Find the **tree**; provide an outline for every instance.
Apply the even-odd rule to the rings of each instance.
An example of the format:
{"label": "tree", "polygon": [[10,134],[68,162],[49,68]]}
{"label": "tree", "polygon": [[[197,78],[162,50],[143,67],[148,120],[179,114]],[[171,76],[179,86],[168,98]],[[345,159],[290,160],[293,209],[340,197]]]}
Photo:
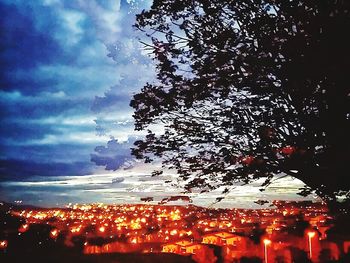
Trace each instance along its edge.
{"label": "tree", "polygon": [[262,228],[260,224],[259,223],[255,223],[251,233],[249,237],[254,243],[255,244],[260,244],[261,240],[266,233],[266,229]]}
{"label": "tree", "polygon": [[155,0],[150,10],[137,14],[136,28],[145,33],[149,41],[142,41],[157,65],[157,80],[144,86],[140,93],[135,94],[130,104],[135,110],[135,130],[149,130],[145,139],[136,141],[131,153],[147,162],[161,158],[163,166],[175,169],[186,184],[185,189],[189,192],[197,188],[203,191],[209,191],[225,185],[225,193],[237,182],[250,183],[260,178],[265,178],[262,189],[270,184],[275,174],[289,175],[299,179],[307,185],[299,194],[307,195],[314,192],[330,203],[335,203],[340,195],[349,198],[350,181],[346,180],[350,159],[349,140],[350,128],[349,89],[350,63],[350,43],[346,29],[350,27],[349,2],[344,0],[306,0],[292,1],[270,0],[241,0],[237,1],[219,0]]}
{"label": "tree", "polygon": [[306,230],[311,228],[310,223],[304,219],[303,215],[302,214],[298,214],[295,218],[296,219],[292,224],[288,224],[286,228],[282,231],[288,233],[288,235],[293,235],[299,237],[304,237],[305,235]]}

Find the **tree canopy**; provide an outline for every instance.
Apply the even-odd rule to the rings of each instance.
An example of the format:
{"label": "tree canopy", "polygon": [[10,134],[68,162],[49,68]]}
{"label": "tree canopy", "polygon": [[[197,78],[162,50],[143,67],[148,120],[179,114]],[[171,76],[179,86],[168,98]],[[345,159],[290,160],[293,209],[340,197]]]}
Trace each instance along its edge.
{"label": "tree canopy", "polygon": [[142,42],[156,64],[157,78],[153,83],[147,83],[140,92],[133,97],[131,105],[135,110],[135,130],[148,130],[148,135],[142,140],[136,141],[132,151],[135,156],[149,162],[159,158],[165,167],[176,169],[189,192],[196,188],[207,192],[225,185],[224,193],[237,182],[249,183],[265,177],[262,187],[269,185],[275,175],[290,175],[303,181],[308,186],[301,190],[301,194],[306,195],[314,192],[329,202],[334,202],[340,196],[349,198],[350,183],[347,179],[350,161],[349,143],[350,127],[350,87],[349,83],[350,71],[350,2],[343,0],[305,0],[293,1],[271,0],[155,0],[151,8],[137,15],[135,27],[149,38]]}

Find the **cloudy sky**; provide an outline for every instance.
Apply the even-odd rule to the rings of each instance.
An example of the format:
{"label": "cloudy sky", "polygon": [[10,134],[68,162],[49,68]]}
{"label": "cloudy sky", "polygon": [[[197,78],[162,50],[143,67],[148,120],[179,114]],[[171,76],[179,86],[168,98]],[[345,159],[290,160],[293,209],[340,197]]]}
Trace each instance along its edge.
{"label": "cloudy sky", "polygon": [[[129,149],[135,139],[143,135],[133,131],[132,109],[128,106],[131,96],[140,89],[144,83],[154,78],[154,69],[151,60],[142,53],[137,37],[139,34],[132,29],[135,13],[149,7],[151,0],[0,0],[1,65],[0,78],[1,83],[0,110],[1,114],[0,139],[0,200],[10,201],[19,200],[29,203],[44,205],[60,205],[70,202],[138,202],[141,196],[156,196],[160,199],[164,196],[179,193],[179,188],[164,186],[164,181],[173,178],[174,174],[169,172],[162,178],[153,179],[149,176],[151,168],[132,160]],[[229,198],[229,202],[241,203],[253,199],[264,198],[270,193],[270,199],[276,193],[282,191],[285,198],[297,198],[295,193],[300,184],[293,181],[287,188],[276,185],[261,196],[255,186],[237,190],[236,194]],[[196,197],[200,204],[209,203],[216,195]],[[121,178],[119,183],[111,183],[113,178]]]}

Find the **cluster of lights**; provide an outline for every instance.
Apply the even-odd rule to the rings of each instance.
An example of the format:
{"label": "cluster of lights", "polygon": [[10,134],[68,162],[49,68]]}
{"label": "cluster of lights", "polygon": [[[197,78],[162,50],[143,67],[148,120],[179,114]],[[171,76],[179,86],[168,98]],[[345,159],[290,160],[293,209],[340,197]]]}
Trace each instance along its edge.
{"label": "cluster of lights", "polygon": [[[50,234],[51,239],[56,239],[62,233],[68,233],[72,236],[77,235],[88,235],[87,226],[93,226],[93,231],[89,230],[90,235],[109,237],[115,237],[124,234],[128,239],[128,243],[135,244],[146,242],[158,242],[163,243],[184,239],[194,240],[193,232],[209,233],[217,231],[224,231],[232,233],[238,232],[243,229],[249,229],[252,223],[259,223],[264,227],[269,227],[274,231],[278,231],[284,227],[283,220],[286,216],[293,215],[298,211],[298,207],[279,205],[278,209],[262,209],[258,210],[240,209],[207,209],[194,206],[172,206],[150,205],[116,205],[94,204],[83,205],[73,204],[69,204],[66,208],[60,209],[30,210],[12,211],[12,214],[23,218],[27,222],[19,227],[18,232],[23,233],[29,229],[31,224],[43,223],[50,224],[52,227]],[[315,218],[324,214],[324,210],[321,206],[316,212],[312,212],[313,207],[311,207],[304,213]],[[268,256],[268,248],[272,243],[271,239],[266,238],[263,241],[266,263]],[[312,244],[311,240],[315,237],[315,232],[311,231],[306,234],[309,239],[309,250],[310,258],[312,258]],[[0,244],[2,249],[7,247],[7,240]],[[191,216],[195,216],[190,221]],[[86,241],[85,245],[89,245]]]}

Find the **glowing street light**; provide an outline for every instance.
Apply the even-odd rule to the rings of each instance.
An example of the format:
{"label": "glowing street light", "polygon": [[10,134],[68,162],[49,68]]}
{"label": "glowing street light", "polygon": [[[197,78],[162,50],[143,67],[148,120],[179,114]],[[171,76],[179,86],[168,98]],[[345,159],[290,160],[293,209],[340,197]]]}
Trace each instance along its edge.
{"label": "glowing street light", "polygon": [[309,256],[311,260],[312,257],[312,239],[315,235],[316,233],[312,231],[307,233],[308,237],[309,249]]}
{"label": "glowing street light", "polygon": [[265,263],[268,263],[268,259],[267,246],[271,244],[271,240],[268,239],[264,239],[263,241],[264,245],[264,253]]}
{"label": "glowing street light", "polygon": [[5,250],[7,248],[8,244],[7,240],[0,240],[0,251],[3,250]]}
{"label": "glowing street light", "polygon": [[51,238],[56,238],[58,235],[58,231],[59,230],[55,229],[51,231],[50,234]]}
{"label": "glowing street light", "polygon": [[25,224],[21,225],[21,226],[18,231],[21,233],[26,232],[28,230],[29,226],[28,224]]}

